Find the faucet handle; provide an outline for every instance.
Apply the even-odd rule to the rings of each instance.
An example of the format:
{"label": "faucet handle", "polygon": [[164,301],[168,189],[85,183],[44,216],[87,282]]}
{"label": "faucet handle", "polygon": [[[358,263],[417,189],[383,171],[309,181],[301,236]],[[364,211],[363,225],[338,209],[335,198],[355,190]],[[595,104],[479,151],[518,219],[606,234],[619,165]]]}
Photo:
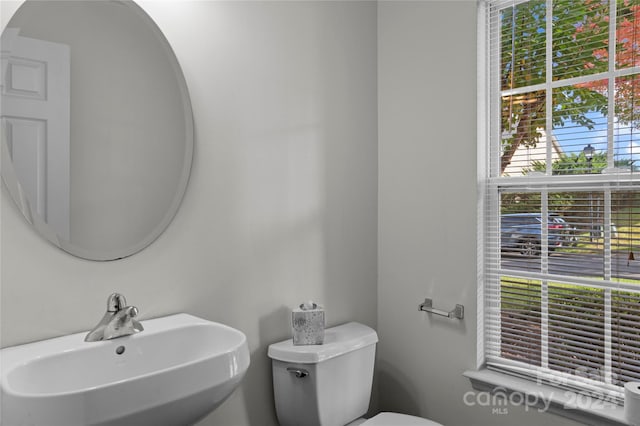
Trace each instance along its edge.
{"label": "faucet handle", "polygon": [[113,293],[108,297],[107,304],[107,312],[117,312],[126,307],[126,301],[125,297],[121,294],[117,293]]}

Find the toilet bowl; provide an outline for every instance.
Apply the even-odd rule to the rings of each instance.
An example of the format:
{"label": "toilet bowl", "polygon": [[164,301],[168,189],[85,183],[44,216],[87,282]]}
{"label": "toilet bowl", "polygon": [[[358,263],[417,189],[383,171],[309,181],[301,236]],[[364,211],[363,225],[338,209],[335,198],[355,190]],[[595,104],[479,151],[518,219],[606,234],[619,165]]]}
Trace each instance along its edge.
{"label": "toilet bowl", "polygon": [[403,414],[387,412],[382,412],[361,424],[360,426],[441,426],[443,425],[430,420],[418,417]]}
{"label": "toilet bowl", "polygon": [[358,426],[441,426],[437,423],[418,417],[395,413],[383,412],[367,420],[361,418],[368,410],[373,376],[376,344],[378,340],[377,332],[369,327],[355,322],[351,322],[336,327],[325,329],[325,344],[294,346],[292,339],[269,345],[268,354],[272,361],[274,395],[277,417],[281,426],[336,426],[341,425]]}

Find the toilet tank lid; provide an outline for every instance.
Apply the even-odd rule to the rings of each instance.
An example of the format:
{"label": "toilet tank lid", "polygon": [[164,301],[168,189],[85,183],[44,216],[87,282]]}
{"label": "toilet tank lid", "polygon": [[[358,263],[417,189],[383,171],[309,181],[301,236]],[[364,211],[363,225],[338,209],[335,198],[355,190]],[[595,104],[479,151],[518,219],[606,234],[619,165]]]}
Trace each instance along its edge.
{"label": "toilet tank lid", "polygon": [[278,343],[271,344],[268,349],[268,355],[270,358],[286,362],[309,364],[321,362],[352,351],[374,344],[379,340],[376,331],[365,325],[355,322],[351,322],[334,327],[325,329],[324,345],[304,345],[294,346],[292,338]]}

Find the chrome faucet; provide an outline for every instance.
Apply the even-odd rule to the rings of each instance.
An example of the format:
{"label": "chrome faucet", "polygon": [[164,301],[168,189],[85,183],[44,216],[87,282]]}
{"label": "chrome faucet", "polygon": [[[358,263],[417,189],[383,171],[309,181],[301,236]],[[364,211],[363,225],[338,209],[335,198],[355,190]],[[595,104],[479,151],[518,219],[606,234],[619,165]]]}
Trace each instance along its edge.
{"label": "chrome faucet", "polygon": [[118,293],[113,293],[108,297],[107,304],[107,311],[99,322],[85,337],[85,342],[91,342],[114,339],[115,338],[133,334],[144,330],[142,324],[134,318],[138,315],[138,309],[134,306],[127,306],[125,297]]}

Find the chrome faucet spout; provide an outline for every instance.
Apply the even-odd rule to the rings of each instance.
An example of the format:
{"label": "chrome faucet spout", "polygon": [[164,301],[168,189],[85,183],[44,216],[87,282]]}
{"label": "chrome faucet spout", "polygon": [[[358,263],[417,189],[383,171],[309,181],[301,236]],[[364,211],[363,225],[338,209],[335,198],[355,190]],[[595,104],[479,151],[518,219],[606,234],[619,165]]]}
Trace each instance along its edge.
{"label": "chrome faucet spout", "polygon": [[115,293],[110,295],[107,301],[107,311],[99,322],[85,337],[85,341],[90,342],[113,339],[119,337],[130,335],[144,330],[142,324],[134,318],[138,315],[138,309],[134,306],[126,306],[126,299],[121,294]]}

